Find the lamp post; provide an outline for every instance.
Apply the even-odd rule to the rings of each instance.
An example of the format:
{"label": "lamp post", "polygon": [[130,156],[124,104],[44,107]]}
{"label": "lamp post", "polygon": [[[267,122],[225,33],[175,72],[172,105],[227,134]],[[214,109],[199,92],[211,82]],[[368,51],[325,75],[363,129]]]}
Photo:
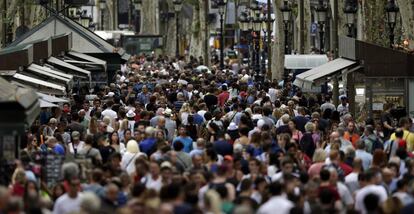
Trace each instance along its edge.
{"label": "lamp post", "polygon": [[285,42],[284,40],[285,48],[285,54],[290,54],[290,50],[288,40],[288,34],[289,24],[291,20],[291,16],[292,10],[289,6],[287,0],[285,0],[283,5],[280,10],[281,10],[283,19],[284,28],[284,32]]}
{"label": "lamp post", "polygon": [[354,32],[355,18],[356,13],[358,8],[357,9],[357,4],[355,0],[346,0],[345,5],[344,12],[346,19],[346,23],[348,30],[348,37],[352,37],[351,38],[355,36]]}
{"label": "lamp post", "polygon": [[135,33],[138,33],[139,32],[139,28],[140,20],[138,18],[138,14],[141,8],[142,2],[142,0],[133,0],[134,10],[135,8],[135,14],[134,18],[135,22]]}
{"label": "lamp post", "polygon": [[101,16],[101,29],[103,32],[104,28],[104,11],[106,7],[106,0],[101,0],[99,1],[99,5]]}
{"label": "lamp post", "polygon": [[[240,16],[238,17],[238,21],[239,27],[242,32],[246,32],[250,30],[249,28],[250,24],[250,18],[247,12],[243,11],[245,12],[241,12]],[[248,44],[250,44],[250,35],[248,35],[247,42],[248,40]],[[241,45],[240,43],[239,45]]]}
{"label": "lamp post", "polygon": [[320,41],[320,52],[323,53],[324,51],[324,25],[326,21],[327,12],[327,8],[325,5],[323,0],[319,0],[319,4],[316,9],[316,16],[319,27]]}
{"label": "lamp post", "polygon": [[83,10],[80,18],[81,19],[81,23],[85,28],[89,28],[90,26],[91,21],[91,17],[90,17],[87,15],[87,11],[85,10]]}
{"label": "lamp post", "polygon": [[227,1],[228,0],[219,0],[217,4],[220,17],[220,69],[223,70],[224,68],[224,25],[224,14],[226,9]]}
{"label": "lamp post", "polygon": [[253,68],[256,74],[256,79],[258,83],[262,80],[262,76],[260,70],[260,35],[262,27],[261,7],[259,5],[257,1],[252,1],[250,9],[251,11],[253,35],[254,58],[254,64]]}
{"label": "lamp post", "polygon": [[394,30],[396,23],[397,15],[399,11],[399,7],[395,4],[395,0],[389,0],[386,6],[385,11],[386,9],[387,22],[390,32],[389,34],[390,46],[392,49],[394,42]]}
{"label": "lamp post", "polygon": [[[264,33],[262,41],[263,41],[262,60],[262,66],[263,72],[262,70],[263,75],[266,75],[267,70],[271,70],[267,68],[269,68],[271,63],[270,54],[271,34],[273,30],[273,25],[274,19],[270,16],[269,15],[271,12],[269,8],[268,7],[267,11],[263,11],[262,22],[262,29]],[[269,74],[269,78],[271,78],[271,74]],[[268,62],[266,63],[266,58]]]}
{"label": "lamp post", "polygon": [[179,47],[179,14],[181,12],[182,6],[182,0],[173,0],[174,9],[175,13],[176,25],[176,58],[178,58],[180,54]]}

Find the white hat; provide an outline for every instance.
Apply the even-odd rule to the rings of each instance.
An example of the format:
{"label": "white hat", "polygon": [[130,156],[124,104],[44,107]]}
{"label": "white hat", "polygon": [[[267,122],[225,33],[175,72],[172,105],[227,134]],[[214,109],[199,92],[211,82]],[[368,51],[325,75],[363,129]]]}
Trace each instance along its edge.
{"label": "white hat", "polygon": [[114,92],[110,92],[106,95],[109,97],[112,97],[116,94]]}
{"label": "white hat", "polygon": [[170,168],[171,169],[172,168],[172,164],[168,161],[165,161],[161,163],[160,168]]}
{"label": "white hat", "polygon": [[228,128],[229,131],[233,131],[238,129],[238,126],[233,122],[231,122]]}
{"label": "white hat", "polygon": [[126,117],[130,118],[134,118],[136,115],[134,111],[133,110],[129,110],[126,115]]}
{"label": "white hat", "polygon": [[164,110],[163,114],[167,116],[171,116],[172,114],[172,110],[168,108]]}

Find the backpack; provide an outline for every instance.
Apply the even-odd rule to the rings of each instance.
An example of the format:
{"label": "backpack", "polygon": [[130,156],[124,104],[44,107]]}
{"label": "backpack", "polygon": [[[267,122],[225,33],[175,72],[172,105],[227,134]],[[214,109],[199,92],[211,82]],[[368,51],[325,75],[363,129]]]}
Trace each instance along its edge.
{"label": "backpack", "polygon": [[374,142],[371,138],[366,138],[373,143],[372,146],[372,148],[371,153],[375,153],[373,152],[378,149],[383,150],[384,150],[384,146],[382,142],[380,141],[378,137],[377,136]]}

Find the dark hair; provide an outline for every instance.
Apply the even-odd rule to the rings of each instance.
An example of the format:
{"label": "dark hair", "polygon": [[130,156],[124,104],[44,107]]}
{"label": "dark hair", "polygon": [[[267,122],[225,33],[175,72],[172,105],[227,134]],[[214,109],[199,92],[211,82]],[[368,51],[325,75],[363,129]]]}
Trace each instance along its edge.
{"label": "dark hair", "polygon": [[400,128],[398,128],[395,132],[395,136],[398,138],[403,138],[404,134],[404,131]]}
{"label": "dark hair", "polygon": [[379,198],[376,194],[372,193],[370,193],[364,197],[363,202],[365,207],[368,212],[372,212],[378,209],[379,199]]}
{"label": "dark hair", "polygon": [[117,131],[113,131],[113,132],[109,134],[108,139],[109,137],[110,144],[114,143],[112,141],[112,137],[115,133],[116,134],[118,135],[118,138],[117,142],[114,142],[119,145],[120,143],[120,141],[118,133]]}
{"label": "dark hair", "polygon": [[323,181],[328,181],[330,178],[330,173],[328,169],[322,169],[320,172],[320,179]]}
{"label": "dark hair", "polygon": [[173,147],[175,151],[181,151],[184,147],[183,143],[179,140],[178,140],[174,142]]}
{"label": "dark hair", "polygon": [[273,197],[274,196],[281,195],[282,193],[283,187],[281,183],[279,182],[272,182],[269,186],[269,191]]}

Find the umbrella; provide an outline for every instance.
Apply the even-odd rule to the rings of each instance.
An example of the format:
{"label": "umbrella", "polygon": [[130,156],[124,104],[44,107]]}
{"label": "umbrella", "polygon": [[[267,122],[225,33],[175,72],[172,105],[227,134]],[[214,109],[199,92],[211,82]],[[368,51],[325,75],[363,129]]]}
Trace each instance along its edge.
{"label": "umbrella", "polygon": [[45,101],[52,103],[68,103],[68,100],[64,99],[49,95],[41,93],[37,93],[39,97]]}
{"label": "umbrella", "polygon": [[57,107],[58,107],[58,105],[51,103],[41,99],[39,99],[40,103],[40,107],[42,108]]}

